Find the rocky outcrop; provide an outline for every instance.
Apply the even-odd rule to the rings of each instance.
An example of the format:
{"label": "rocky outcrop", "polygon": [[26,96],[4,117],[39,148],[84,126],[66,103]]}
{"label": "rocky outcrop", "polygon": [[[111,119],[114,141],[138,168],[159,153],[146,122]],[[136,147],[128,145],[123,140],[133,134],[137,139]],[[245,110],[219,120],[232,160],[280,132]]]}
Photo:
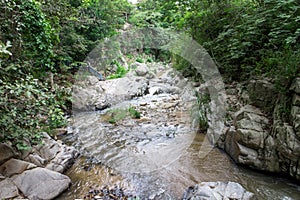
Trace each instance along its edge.
{"label": "rocky outcrop", "polygon": [[[278,167],[271,161],[275,159],[274,157],[270,158],[271,154],[275,156],[275,152],[272,152],[272,147],[273,143],[273,139],[269,137],[270,125],[269,121],[263,113],[259,109],[255,107],[250,105],[246,105],[239,110],[235,115],[233,124],[227,132],[225,142],[225,150],[237,163],[244,164],[257,169],[272,171],[279,171]],[[271,151],[266,154],[265,149]],[[268,159],[271,162],[267,162]]]}
{"label": "rocky outcrop", "polygon": [[229,199],[244,200],[248,200],[255,199],[254,194],[245,190],[240,184],[233,182],[203,182],[193,187],[189,187],[188,189],[183,196],[182,200],[224,200]]}
{"label": "rocky outcrop", "polygon": [[[284,122],[280,115],[282,108],[281,104],[274,105],[277,96],[271,83],[265,81],[251,81],[248,87],[250,89],[248,100],[245,101],[245,95],[243,95],[243,102],[250,103],[239,108],[237,112],[232,112],[232,121],[228,123],[231,126],[226,131],[222,146],[228,154],[232,157],[235,162],[249,166],[256,169],[287,174],[294,178],[300,180],[300,92],[300,79],[296,78],[290,89],[292,96],[292,102],[285,102],[290,104],[290,120]],[[242,104],[240,100],[239,104]]]}
{"label": "rocky outcrop", "polygon": [[128,100],[134,97],[143,95],[147,92],[148,84],[148,80],[144,77],[128,76],[122,78],[109,80],[105,81],[99,81],[95,76],[89,76],[81,82],[78,82],[73,88],[73,111],[89,111],[102,110],[125,100]]}
{"label": "rocky outcrop", "polygon": [[37,200],[42,199],[53,199],[67,189],[71,182],[71,180],[66,176],[62,174],[74,161],[78,154],[74,147],[69,147],[54,140],[44,132],[44,140],[43,144],[32,147],[32,149],[23,153],[22,155],[17,158],[16,154],[10,146],[4,144],[0,144],[0,148],[4,148],[0,157],[0,199],[22,198],[24,197]]}
{"label": "rocky outcrop", "polygon": [[48,135],[44,132],[44,137],[43,144],[33,147],[31,151],[24,153],[22,158],[26,161],[30,162],[40,167],[44,167],[53,171],[54,171],[62,173],[71,166],[79,155],[78,151],[73,147],[68,146],[60,142],[53,139]]}

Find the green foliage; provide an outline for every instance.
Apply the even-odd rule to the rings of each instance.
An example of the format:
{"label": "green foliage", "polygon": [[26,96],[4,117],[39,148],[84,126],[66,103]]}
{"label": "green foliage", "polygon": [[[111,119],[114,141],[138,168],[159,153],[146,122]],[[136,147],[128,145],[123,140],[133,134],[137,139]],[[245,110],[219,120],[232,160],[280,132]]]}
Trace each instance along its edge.
{"label": "green foliage", "polygon": [[140,63],[144,63],[144,60],[140,57],[139,57],[135,60]]}
{"label": "green foliage", "polygon": [[209,106],[210,98],[209,94],[206,93],[202,94],[201,94],[197,92],[195,94],[197,98],[197,103],[195,108],[196,112],[196,116],[194,116],[195,120],[196,118],[199,124],[199,127],[200,131],[206,131],[208,127],[207,115],[209,111]]}
{"label": "green foliage", "polygon": [[140,112],[138,112],[135,108],[131,107],[128,109],[128,110],[131,116],[136,119],[140,119],[141,115]]}
{"label": "green foliage", "polygon": [[112,79],[121,78],[125,76],[127,74],[128,70],[124,69],[126,68],[124,67],[117,61],[113,61],[113,64],[115,64],[117,68],[116,72],[113,74],[107,77],[107,79]]}
{"label": "green foliage", "polygon": [[130,117],[134,119],[140,119],[141,115],[135,108],[131,107],[127,108],[129,109],[123,109],[119,108],[113,109],[107,112],[103,118],[104,118],[104,121],[109,122],[107,123],[115,124],[120,121],[126,119],[124,118]]}
{"label": "green foliage", "polygon": [[[0,0],[0,115],[0,142],[10,143],[20,150],[26,148],[31,144],[40,142],[40,132],[47,131],[66,125],[65,114],[71,107],[71,93],[70,84],[73,80],[73,73],[76,69],[77,63],[82,62],[99,41],[116,33],[116,29],[121,27],[125,20],[125,16],[131,13],[131,5],[125,0],[110,1],[106,0],[88,0],[84,1],[76,0]],[[119,64],[116,76],[122,77],[127,71]]]}
{"label": "green foliage", "polygon": [[[244,80],[251,77],[267,73],[280,79],[281,74],[275,74],[281,71],[284,65],[291,65],[286,62],[282,62],[282,58],[287,57],[297,54],[296,52],[299,48],[300,40],[300,2],[296,0],[267,0],[263,1],[253,0],[232,0],[218,1],[212,0],[190,1],[179,1],[173,0],[161,1],[149,0],[141,3],[141,9],[137,11],[137,15],[142,15],[140,23],[145,20],[144,26],[155,26],[166,27],[185,31],[191,35],[195,40],[205,47],[216,62],[221,72],[227,80]],[[173,56],[172,60],[175,67],[182,70],[188,76],[192,75],[197,76],[196,72],[191,65],[177,56]],[[154,15],[150,15],[146,12],[156,11],[158,13]],[[292,56],[292,60],[296,60],[296,56]]]}
{"label": "green foliage", "polygon": [[11,49],[12,57],[11,55],[12,60],[18,60],[29,61],[34,59],[33,68],[46,69],[44,68],[53,69],[53,63],[51,59],[54,55],[52,49],[55,42],[57,38],[51,26],[45,17],[44,13],[41,10],[40,5],[36,1],[26,0],[9,0],[7,1],[1,0],[0,5],[0,26],[1,28],[0,37],[2,41],[11,41],[12,45]]}
{"label": "green foliage", "polygon": [[65,125],[66,121],[60,108],[54,106],[56,105],[60,105],[59,100],[54,92],[49,91],[49,87],[47,83],[43,83],[35,79],[31,76],[27,76],[13,82],[6,82],[4,78],[0,80],[0,108],[1,112],[0,123],[0,133],[3,137],[0,142],[11,142],[13,146],[17,147],[20,151],[25,148],[30,144],[36,144],[40,142],[41,137],[40,133],[51,128],[56,128]]}

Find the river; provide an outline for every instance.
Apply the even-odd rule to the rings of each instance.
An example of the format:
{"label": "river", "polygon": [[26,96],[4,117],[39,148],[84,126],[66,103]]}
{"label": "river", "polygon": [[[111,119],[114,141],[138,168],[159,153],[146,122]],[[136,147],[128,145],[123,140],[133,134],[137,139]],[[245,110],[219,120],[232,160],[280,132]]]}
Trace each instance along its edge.
{"label": "river", "polygon": [[[180,82],[172,70],[162,67],[152,79],[138,79],[139,82],[147,82],[148,86],[147,93],[121,101],[104,110],[99,111],[78,113],[70,125],[74,128],[74,133],[62,139],[67,143],[79,149],[82,155],[67,173],[73,183],[69,190],[57,199],[70,199],[83,198],[91,188],[113,187],[117,186],[124,189],[128,193],[138,196],[142,199],[180,199],[187,188],[203,181],[233,181],[241,184],[245,189],[254,193],[258,199],[287,200],[300,200],[300,187],[297,183],[283,177],[256,171],[237,165],[221,150],[214,148],[203,158],[198,155],[206,134],[199,133],[193,114],[198,111],[195,107],[196,98],[193,93],[193,89],[187,81]],[[110,84],[116,87],[118,80],[112,80]],[[139,116],[132,115],[132,111],[141,115]],[[124,84],[125,79],[120,79],[120,83]]]}

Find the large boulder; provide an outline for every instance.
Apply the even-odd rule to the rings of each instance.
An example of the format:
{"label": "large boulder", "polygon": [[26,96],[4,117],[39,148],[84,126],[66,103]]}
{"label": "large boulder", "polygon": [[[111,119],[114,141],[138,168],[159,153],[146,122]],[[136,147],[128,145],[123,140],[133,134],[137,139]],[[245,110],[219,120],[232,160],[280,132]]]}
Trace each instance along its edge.
{"label": "large boulder", "polygon": [[255,199],[254,194],[245,190],[240,184],[233,182],[203,182],[193,187],[189,187],[189,188],[185,193],[183,197],[183,200],[225,200],[229,199],[244,200],[248,200]]}
{"label": "large boulder", "polygon": [[296,136],[293,126],[292,126],[287,123],[283,123],[280,121],[274,123],[274,131],[273,131],[275,142],[275,146],[274,146],[277,151],[279,165],[282,172],[288,174],[293,177],[299,180],[300,180],[300,141]]}
{"label": "large boulder", "polygon": [[240,109],[235,115],[234,121],[234,125],[228,130],[226,134],[225,145],[225,150],[235,161],[235,162],[251,166],[251,167],[261,169],[265,168],[264,161],[263,151],[265,147],[265,141],[268,136],[269,121],[259,109],[253,106],[247,105]]}
{"label": "large boulder", "polygon": [[89,111],[102,110],[116,104],[126,100],[132,99],[134,97],[143,95],[147,92],[148,86],[148,82],[146,78],[142,77],[130,76],[126,76],[126,77],[115,79],[103,81],[94,82],[91,85],[89,79],[77,83],[73,88],[73,111],[79,112],[82,111]]}
{"label": "large boulder", "polygon": [[52,171],[44,168],[37,168],[30,170],[26,171],[19,175],[12,176],[12,181],[26,197],[30,199],[41,200],[52,199],[56,197],[69,187],[71,181],[68,177],[57,172]]}

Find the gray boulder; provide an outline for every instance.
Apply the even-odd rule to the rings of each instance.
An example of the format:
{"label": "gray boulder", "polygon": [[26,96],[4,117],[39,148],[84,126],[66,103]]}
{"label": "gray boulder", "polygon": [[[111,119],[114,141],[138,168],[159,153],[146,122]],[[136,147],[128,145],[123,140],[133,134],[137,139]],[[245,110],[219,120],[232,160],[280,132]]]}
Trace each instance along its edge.
{"label": "gray boulder", "polygon": [[240,184],[233,182],[203,182],[193,187],[190,187],[186,192],[183,197],[183,200],[228,200],[232,199],[239,200],[249,200],[254,199],[254,194],[245,190]]}
{"label": "gray boulder", "polygon": [[18,190],[18,188],[8,179],[4,179],[6,180],[0,181],[0,199],[11,199],[18,196],[19,195]]}
{"label": "gray boulder", "polygon": [[132,99],[133,97],[140,96],[144,95],[148,88],[148,83],[146,78],[142,77],[130,76],[128,76],[121,78],[103,81],[100,81],[93,85],[85,84],[88,80],[83,81],[82,83],[78,83],[74,86],[73,91],[73,110],[78,112],[83,111],[89,111],[102,110],[116,104],[126,100]]}
{"label": "gray boulder", "polygon": [[136,67],[135,71],[138,76],[145,76],[149,71],[149,69],[145,63],[139,63],[137,62],[133,65]]}
{"label": "gray boulder", "polygon": [[42,168],[36,168],[31,170],[23,172],[22,174],[13,176],[12,181],[27,198],[37,200],[41,200],[52,199],[56,197],[69,187],[71,181],[68,177],[57,172]]}

